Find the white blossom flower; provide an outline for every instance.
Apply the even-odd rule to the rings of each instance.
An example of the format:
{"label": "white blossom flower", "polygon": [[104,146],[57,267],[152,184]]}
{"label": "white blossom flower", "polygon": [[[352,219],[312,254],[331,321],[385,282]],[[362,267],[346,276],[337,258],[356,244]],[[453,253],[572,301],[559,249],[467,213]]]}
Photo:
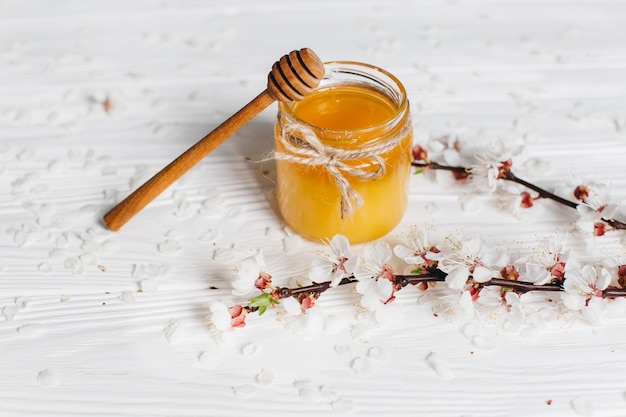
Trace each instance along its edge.
{"label": "white blossom flower", "polygon": [[617,208],[617,204],[611,203],[609,192],[604,185],[593,182],[588,185],[575,187],[574,196],[583,203],[585,207],[602,214],[608,219],[613,217]]}
{"label": "white blossom flower", "polygon": [[354,274],[355,278],[359,281],[356,286],[356,291],[363,295],[361,303],[366,309],[374,311],[381,306],[393,299],[394,293],[394,284],[395,274],[392,266],[387,263],[391,258],[392,251],[389,245],[382,241],[366,246],[363,252],[363,258],[359,264]]}
{"label": "white blossom flower", "polygon": [[497,195],[495,197],[495,203],[498,209],[509,213],[518,219],[523,221],[535,219],[543,214],[546,210],[546,206],[542,204],[535,204],[536,201],[541,199],[535,194],[530,192],[524,187],[514,183],[509,182],[506,184],[502,184],[499,188]]}
{"label": "white blossom flower", "polygon": [[603,291],[607,288],[611,281],[611,275],[604,267],[600,266],[585,265],[581,268],[575,267],[571,267],[569,263],[566,272],[566,278],[563,285],[565,292],[562,296],[563,302],[568,309],[576,311],[581,311],[583,317],[592,322],[597,322],[600,314],[606,307],[606,301],[603,297]]}
{"label": "white blossom flower", "polygon": [[473,237],[459,241],[449,237],[447,247],[439,253],[430,254],[431,258],[439,261],[438,268],[447,273],[445,281],[450,288],[461,289],[465,286],[470,276],[475,282],[482,283],[487,281],[491,278],[497,276],[499,270],[508,264],[509,256],[503,248],[498,247],[487,249],[481,239],[477,237]]}
{"label": "white blossom flower", "polygon": [[612,251],[602,258],[601,264],[607,268],[612,278],[611,284],[609,285],[619,288],[626,288],[626,242],[622,241],[618,250]]}
{"label": "white blossom flower", "polygon": [[360,301],[361,305],[368,310],[375,311],[381,307],[393,297],[394,288],[390,280],[383,279],[366,279],[368,280],[359,281],[356,286],[356,291],[363,295]]}
{"label": "white blossom flower", "polygon": [[517,153],[517,149],[505,144],[501,141],[495,141],[488,144],[484,151],[475,155],[476,163],[471,165],[471,181],[478,186],[483,185],[485,180],[490,192],[494,192],[498,186],[498,180],[502,178],[502,171],[511,167],[511,160],[515,153]]}
{"label": "white blossom flower", "polygon": [[331,287],[337,286],[343,278],[351,276],[358,263],[358,258],[351,255],[349,240],[345,236],[337,234],[333,237],[329,244],[331,253],[323,252],[313,261],[309,276],[314,282],[323,282],[331,280]]}
{"label": "white blossom flower", "polygon": [[392,258],[392,251],[389,245],[383,241],[379,241],[375,243],[367,245],[363,251],[363,257],[355,270],[354,275],[357,280],[362,281],[369,279],[373,279],[384,278],[389,280],[393,279],[394,270],[387,262]]}
{"label": "white blossom flower", "polygon": [[462,323],[466,323],[474,319],[476,315],[475,304],[472,295],[469,291],[461,290],[456,290],[447,288],[444,293],[436,297],[437,302],[433,307],[433,313],[443,316],[447,320],[451,322]]}
{"label": "white blossom flower", "polygon": [[325,318],[326,314],[321,308],[316,308],[307,311],[307,314],[291,315],[285,322],[285,327],[293,333],[304,339],[309,339],[324,331]]}
{"label": "white blossom flower", "polygon": [[[560,293],[537,291],[530,291],[520,295],[520,306],[523,310],[525,320],[528,326],[536,331],[546,329],[547,324],[556,320],[560,320],[563,314],[562,309],[562,303]],[[526,331],[530,330],[527,327]]]}
{"label": "white blossom flower", "polygon": [[208,324],[209,324],[217,330],[220,331],[226,330],[231,328],[232,318],[228,308],[224,303],[220,302],[213,302],[209,307],[210,314],[207,320]]}
{"label": "white blossom flower", "polygon": [[554,280],[561,281],[563,277],[566,264],[570,251],[570,247],[564,242],[560,240],[550,239],[546,239],[543,243],[537,245],[540,250],[536,252],[531,256],[526,264],[525,272],[527,279],[537,285],[542,285],[550,283]]}
{"label": "white blossom flower", "polygon": [[286,313],[290,316],[297,316],[302,314],[302,309],[300,304],[296,298],[292,297],[286,297],[288,298],[283,298],[280,302],[284,309]]}
{"label": "white blossom flower", "polygon": [[600,208],[594,208],[591,206],[583,204],[579,204],[577,208],[577,212],[579,216],[579,219],[576,224],[580,230],[584,231],[593,232],[596,223],[605,219],[612,219],[616,213],[619,207],[617,204],[608,203]]}
{"label": "white blossom flower", "polygon": [[512,333],[520,331],[525,323],[525,317],[520,300],[520,295],[514,291],[503,291],[501,287],[497,286],[483,287],[478,296],[476,310],[483,321],[491,322],[501,329]]}
{"label": "white blossom flower", "polygon": [[265,264],[262,253],[259,249],[257,253],[242,260],[231,283],[233,288],[232,295],[246,297],[252,294],[256,288],[257,279],[262,278],[271,278],[268,274],[264,272]]}
{"label": "white blossom flower", "polygon": [[453,166],[461,166],[465,164],[465,161],[459,151],[459,140],[457,134],[446,134],[430,138],[424,145],[424,147],[427,151],[429,156],[429,160],[442,160],[445,164]]}
{"label": "white blossom flower", "polygon": [[431,237],[430,230],[426,227],[418,228],[413,226],[405,237],[404,242],[395,246],[393,250],[396,255],[408,264],[429,267],[433,260],[429,258],[430,253],[438,252],[437,244],[433,244],[430,238]]}
{"label": "white blossom flower", "polygon": [[613,219],[619,208],[619,205],[611,202],[609,194],[603,185],[595,183],[587,185],[580,185],[575,188],[574,193],[575,198],[580,202],[576,208],[579,218],[576,224],[580,230],[591,233],[595,236],[602,236],[605,231],[605,225],[602,219]]}

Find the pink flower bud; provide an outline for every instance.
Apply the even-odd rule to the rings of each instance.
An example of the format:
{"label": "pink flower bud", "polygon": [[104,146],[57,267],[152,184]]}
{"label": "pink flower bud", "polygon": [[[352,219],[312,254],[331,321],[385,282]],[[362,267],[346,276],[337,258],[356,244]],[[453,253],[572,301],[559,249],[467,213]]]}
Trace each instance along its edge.
{"label": "pink flower bud", "polygon": [[383,266],[379,276],[392,282],[395,282],[395,272],[392,266],[388,264],[384,263]]}
{"label": "pink flower bud", "polygon": [[521,199],[520,206],[523,208],[530,208],[533,206],[533,202],[534,200],[532,196],[528,192],[524,191],[525,192],[521,192]]}
{"label": "pink flower bud", "polygon": [[519,278],[519,274],[516,269],[514,265],[508,265],[501,269],[500,274],[504,279],[511,280],[518,280]]}
{"label": "pink flower bud", "polygon": [[311,308],[315,305],[315,301],[313,298],[306,296],[299,298],[300,305],[302,310],[303,311],[307,310]]}
{"label": "pink flower bud", "polygon": [[414,161],[422,161],[427,162],[428,160],[428,155],[427,150],[420,145],[413,146],[412,153]]}
{"label": "pink flower bud", "polygon": [[588,187],[583,185],[578,185],[574,190],[574,197],[578,200],[582,202],[586,202],[589,196],[589,189]]}
{"label": "pink flower bud", "polygon": [[469,176],[470,175],[469,172],[459,172],[453,171],[455,172],[452,172],[454,178],[459,181],[464,180],[466,180]]}
{"label": "pink flower bud", "polygon": [[231,326],[235,328],[245,327],[245,318],[248,311],[240,305],[236,305],[228,308],[228,310],[231,316]]}
{"label": "pink flower bud", "polygon": [[565,267],[565,262],[558,261],[548,269],[552,277],[558,280],[562,280],[564,275]]}
{"label": "pink flower bud", "polygon": [[501,162],[501,164],[498,168],[498,179],[506,178],[506,172],[510,171],[510,169],[512,166],[512,161],[513,160],[509,159],[508,160]]}
{"label": "pink flower bud", "polygon": [[475,284],[465,285],[465,290],[469,292],[471,297],[471,301],[476,302],[480,297],[480,292],[481,288],[480,285]]}
{"label": "pink flower bud", "polygon": [[605,223],[601,222],[597,222],[594,224],[593,231],[593,235],[596,236],[603,236],[606,232],[606,227]]}
{"label": "pink flower bud", "polygon": [[617,269],[618,282],[621,287],[626,287],[626,265],[619,265]]}
{"label": "pink flower bud", "polygon": [[271,285],[272,278],[271,275],[265,272],[260,272],[260,273],[256,280],[255,281],[255,287],[261,291],[262,291],[267,288]]}

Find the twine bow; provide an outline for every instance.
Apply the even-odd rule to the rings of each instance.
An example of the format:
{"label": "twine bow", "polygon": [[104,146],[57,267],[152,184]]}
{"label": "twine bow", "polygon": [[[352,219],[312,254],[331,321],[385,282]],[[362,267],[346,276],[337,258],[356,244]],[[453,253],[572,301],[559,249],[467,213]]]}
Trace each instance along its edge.
{"label": "twine bow", "polygon": [[[355,209],[361,207],[364,199],[354,189],[346,177],[346,175],[361,179],[375,179],[382,176],[385,172],[385,161],[380,155],[393,149],[405,135],[401,133],[389,140],[359,149],[342,149],[324,145],[311,129],[299,127],[282,126],[279,139],[286,152],[274,152],[274,159],[281,160],[311,166],[323,166],[332,176],[341,194],[341,219],[347,218],[352,215]],[[362,161],[357,164],[349,164],[350,161]],[[376,169],[372,170],[373,165]]]}

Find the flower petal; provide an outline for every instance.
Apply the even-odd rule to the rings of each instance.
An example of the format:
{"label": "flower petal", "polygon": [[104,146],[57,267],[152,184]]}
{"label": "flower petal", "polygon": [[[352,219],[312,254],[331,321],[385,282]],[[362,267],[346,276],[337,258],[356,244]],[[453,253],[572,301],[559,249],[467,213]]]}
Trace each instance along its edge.
{"label": "flower petal", "polygon": [[578,311],[582,310],[585,306],[586,298],[583,296],[576,295],[574,294],[568,293],[562,295],[562,299],[563,303],[567,308],[571,310]]}
{"label": "flower petal", "polygon": [[551,282],[552,276],[545,266],[533,263],[527,263],[526,266],[526,275],[527,279],[537,285],[543,285]]}
{"label": "flower petal", "polygon": [[332,239],[330,243],[331,251],[338,257],[343,257],[350,258],[350,245],[348,240],[344,235],[336,234]]}
{"label": "flower petal", "polygon": [[609,271],[602,267],[598,267],[597,276],[595,283],[595,288],[599,290],[605,290],[610,284],[612,279],[610,274]]}
{"label": "flower petal", "polygon": [[495,274],[494,271],[488,268],[481,266],[476,266],[472,274],[474,281],[481,283],[489,281]]}
{"label": "flower petal", "polygon": [[382,265],[390,259],[392,255],[392,252],[390,247],[386,242],[382,241],[377,242],[366,246],[363,253],[366,262],[374,263],[378,265]]}
{"label": "flower petal", "polygon": [[281,300],[281,303],[288,315],[295,316],[299,315],[303,312],[302,311],[300,304],[294,297],[288,297]]}
{"label": "flower petal", "polygon": [[210,312],[210,321],[213,326],[218,330],[226,330],[231,328],[231,316],[226,305],[220,302],[215,302],[209,306]]}
{"label": "flower petal", "polygon": [[469,277],[469,269],[465,267],[456,267],[458,268],[451,269],[445,279],[446,284],[453,289],[462,289],[465,285]]}

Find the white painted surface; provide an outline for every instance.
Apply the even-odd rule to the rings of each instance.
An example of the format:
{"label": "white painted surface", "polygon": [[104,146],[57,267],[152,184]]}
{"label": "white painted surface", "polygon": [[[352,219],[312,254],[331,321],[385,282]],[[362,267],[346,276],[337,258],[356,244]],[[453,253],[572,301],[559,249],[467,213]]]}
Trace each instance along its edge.
{"label": "white painted surface", "polygon": [[[611,315],[597,328],[551,321],[532,338],[498,333],[477,347],[463,331],[415,303],[416,294],[407,289],[396,302],[406,319],[374,330],[366,341],[356,340],[347,329],[300,338],[271,317],[254,318],[219,347],[204,324],[210,302],[230,297],[228,281],[239,258],[261,246],[275,277],[303,274],[317,245],[286,234],[271,205],[271,162],[262,166],[245,161],[269,152],[275,107],[268,109],[162,195],[118,233],[106,232],[99,220],[108,208],[265,88],[265,77],[274,61],[292,49],[310,46],[325,60],[357,60],[384,67],[403,80],[415,110],[414,123],[419,140],[460,131],[523,141],[525,161],[541,160],[549,168],[522,174],[550,189],[576,177],[608,182],[617,201],[626,199],[626,2],[617,1],[226,1],[0,1],[0,309],[0,416],[263,416],[326,415],[413,416],[626,416],[626,318]],[[422,222],[479,232],[487,241],[532,244],[537,237],[568,228],[573,214],[546,204],[543,213],[522,219],[494,208],[489,198],[479,199],[476,213],[461,210],[462,187],[441,188],[419,176],[412,179],[409,211],[398,231]],[[355,295],[345,288],[324,295],[319,302],[324,311],[341,316],[354,314]],[[619,248],[619,237],[609,237],[607,245]],[[108,96],[112,107],[107,114],[101,104]]]}

